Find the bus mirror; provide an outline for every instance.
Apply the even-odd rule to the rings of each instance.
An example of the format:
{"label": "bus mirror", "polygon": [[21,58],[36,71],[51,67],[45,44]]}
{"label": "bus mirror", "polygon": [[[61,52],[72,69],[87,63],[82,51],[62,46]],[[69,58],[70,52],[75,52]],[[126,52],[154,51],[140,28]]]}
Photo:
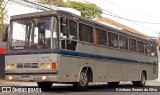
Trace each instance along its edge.
{"label": "bus mirror", "polygon": [[5,30],[5,34],[4,32],[2,39],[2,42],[7,42],[8,36],[8,32],[9,26],[7,26]]}

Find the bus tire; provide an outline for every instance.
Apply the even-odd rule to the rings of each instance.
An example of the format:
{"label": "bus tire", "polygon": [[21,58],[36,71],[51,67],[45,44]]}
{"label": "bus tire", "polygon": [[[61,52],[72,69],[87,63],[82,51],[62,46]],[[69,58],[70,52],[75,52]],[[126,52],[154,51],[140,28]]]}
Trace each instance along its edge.
{"label": "bus tire", "polygon": [[37,82],[38,87],[40,87],[42,89],[47,89],[51,88],[51,87],[53,83],[51,82]]}
{"label": "bus tire", "polygon": [[89,76],[86,70],[87,69],[83,69],[80,74],[79,78],[79,82],[77,82],[73,83],[74,88],[77,90],[85,90],[88,86],[89,80]]}
{"label": "bus tire", "polygon": [[132,81],[134,87],[135,86],[140,87],[144,87],[146,82],[146,73],[143,71],[141,74],[141,80],[139,81]]}
{"label": "bus tire", "polygon": [[118,86],[120,82],[108,82],[108,86],[113,87],[114,87]]}

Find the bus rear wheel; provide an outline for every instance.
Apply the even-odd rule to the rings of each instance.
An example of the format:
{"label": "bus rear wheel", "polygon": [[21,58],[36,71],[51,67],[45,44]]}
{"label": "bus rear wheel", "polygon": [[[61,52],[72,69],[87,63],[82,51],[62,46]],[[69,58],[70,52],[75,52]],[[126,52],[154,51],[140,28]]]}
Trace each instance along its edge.
{"label": "bus rear wheel", "polygon": [[43,89],[47,89],[51,88],[51,87],[53,83],[51,82],[37,82],[38,87],[39,87]]}
{"label": "bus rear wheel", "polygon": [[146,74],[147,73],[143,72],[141,74],[141,80],[139,81],[132,81],[133,85],[136,86],[140,87],[144,87],[146,82]]}
{"label": "bus rear wheel", "polygon": [[110,87],[114,87],[118,86],[120,82],[108,82],[108,84]]}
{"label": "bus rear wheel", "polygon": [[83,69],[80,74],[79,81],[80,82],[77,82],[73,83],[73,87],[74,86],[76,90],[85,90],[88,86],[89,81],[89,77],[87,71],[88,70]]}

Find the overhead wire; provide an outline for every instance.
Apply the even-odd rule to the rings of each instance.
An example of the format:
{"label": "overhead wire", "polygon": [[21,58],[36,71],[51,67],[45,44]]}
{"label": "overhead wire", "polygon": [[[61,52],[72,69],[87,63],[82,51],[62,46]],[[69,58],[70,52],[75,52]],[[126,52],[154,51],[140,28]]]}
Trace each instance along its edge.
{"label": "overhead wire", "polygon": [[106,2],[110,4],[118,7],[122,9],[126,10],[130,12],[135,13],[139,15],[140,15],[153,18],[160,18],[160,17],[157,17],[145,14],[140,13],[132,10],[118,5],[112,2],[107,1],[109,0],[103,0]]}
{"label": "overhead wire", "polygon": [[[127,18],[124,18],[112,12],[108,11],[108,10],[104,9],[101,8],[102,10],[104,10],[105,12],[108,12],[108,13],[105,13],[103,12],[103,14],[108,15],[108,16],[116,17],[116,18],[123,19],[123,20],[126,20],[129,21],[133,23],[133,22],[138,22],[138,23],[147,23],[147,24],[160,24],[160,23],[153,23],[153,22],[136,21],[137,20],[127,19]],[[26,2],[37,6],[38,9],[39,8],[41,7],[44,8],[44,9],[39,9],[44,11],[46,11],[46,10],[44,10],[44,9],[47,9],[47,10],[54,10],[55,9],[50,8],[43,5],[28,0],[22,0],[23,2]],[[150,29],[140,25],[139,26],[143,27],[144,28],[148,30],[157,33],[159,33]],[[91,4],[90,2],[83,0],[84,2]],[[16,0],[10,0],[10,1],[16,1]],[[108,13],[110,13],[108,14]],[[100,7],[99,8],[100,8]],[[138,24],[137,24],[138,25]]]}
{"label": "overhead wire", "polygon": [[[130,21],[141,23],[154,24],[160,24],[160,22],[154,22],[142,21],[130,19],[122,17],[116,14],[105,9],[101,8],[102,10],[107,12],[113,14],[113,15],[108,14],[103,12],[103,14],[104,14],[118,18]],[[85,0],[81,0],[87,3],[91,4],[91,3]],[[99,8],[100,8],[100,7],[99,6]]]}
{"label": "overhead wire", "polygon": [[[160,24],[160,23],[155,23],[155,22],[144,22],[144,21],[137,21],[137,20],[127,19],[127,18],[124,18],[112,12],[108,11],[109,10],[103,9],[101,8],[104,11],[109,13],[105,13],[103,12],[103,14],[108,15],[108,16],[115,17],[115,18],[119,18],[119,19],[125,20],[135,24],[135,23],[145,23],[145,24],[157,24],[157,25]],[[136,24],[137,25],[145,29],[153,32],[159,34],[159,32],[154,31],[155,30],[149,29],[150,28],[144,27],[145,26],[139,25],[139,24]],[[85,2],[90,4],[92,4],[89,2],[85,0],[83,0]],[[100,7],[99,7],[100,8]]]}

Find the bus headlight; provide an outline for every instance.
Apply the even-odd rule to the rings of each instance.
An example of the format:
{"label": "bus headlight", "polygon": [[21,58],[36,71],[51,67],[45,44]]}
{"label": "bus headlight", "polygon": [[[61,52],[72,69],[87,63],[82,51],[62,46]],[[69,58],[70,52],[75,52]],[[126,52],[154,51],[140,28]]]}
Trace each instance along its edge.
{"label": "bus headlight", "polygon": [[11,64],[11,69],[15,69],[15,65],[13,64]]}
{"label": "bus headlight", "polygon": [[45,63],[41,63],[40,67],[41,69],[45,69],[46,65],[45,67]]}
{"label": "bus headlight", "polygon": [[50,63],[46,63],[46,69],[51,69],[51,64]]}
{"label": "bus headlight", "polygon": [[11,69],[15,69],[15,65],[13,64],[7,64],[6,66],[6,70]]}

